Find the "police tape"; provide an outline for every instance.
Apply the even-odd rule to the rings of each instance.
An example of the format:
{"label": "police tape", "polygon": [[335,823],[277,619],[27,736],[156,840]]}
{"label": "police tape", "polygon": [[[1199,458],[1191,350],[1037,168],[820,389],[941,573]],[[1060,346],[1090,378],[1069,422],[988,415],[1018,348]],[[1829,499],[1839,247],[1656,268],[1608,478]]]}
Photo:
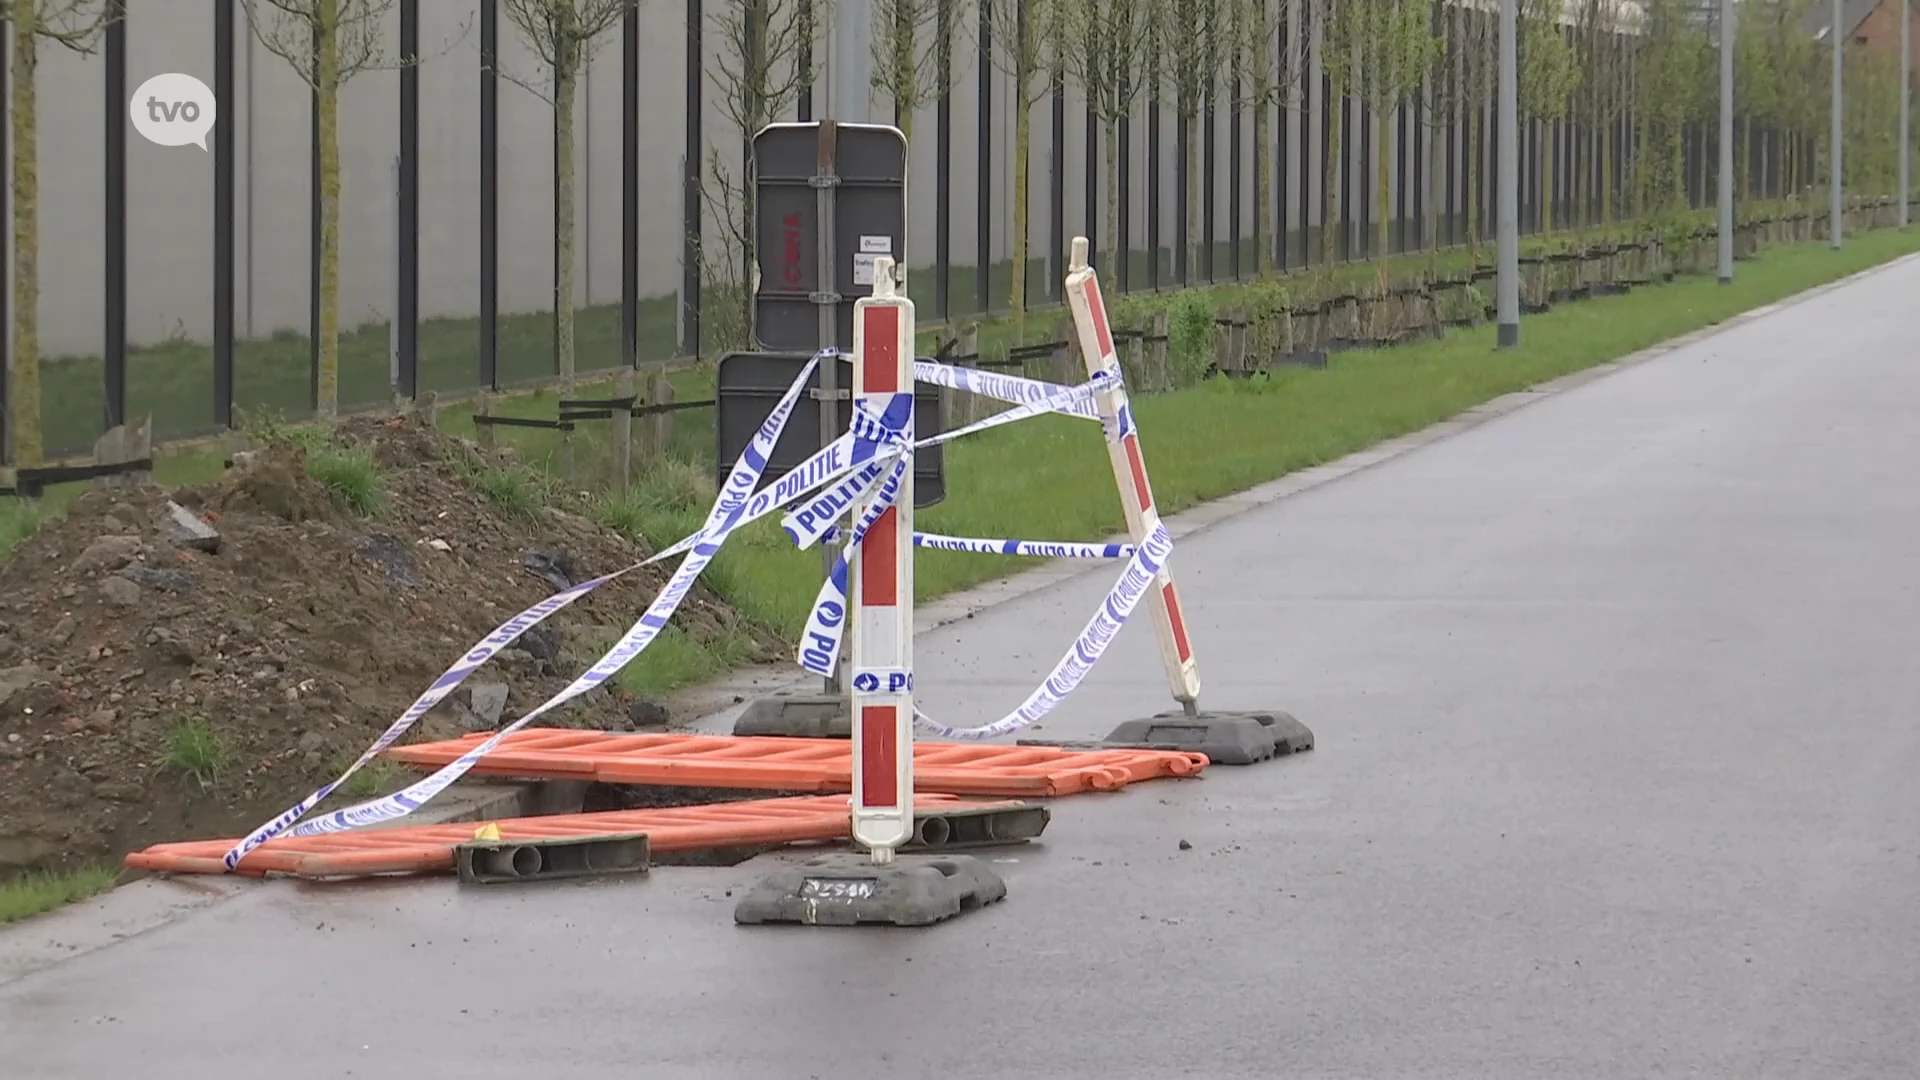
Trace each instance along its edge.
{"label": "police tape", "polygon": [[[816,617],[839,596],[839,627],[809,626],[809,634],[822,629],[836,659],[844,623],[847,560],[868,527],[895,499],[914,447],[933,445],[1050,411],[1099,420],[1092,398],[1115,381],[1101,372],[1082,385],[1068,386],[923,361],[915,362],[915,378],[1013,403],[1016,407],[951,432],[911,442],[912,394],[894,394],[878,414],[856,402],[851,429],[760,492],[755,490],[800,393],[820,360],[848,355],[824,349],[810,359],[733,466],[701,529],[645,560],[555,594],[507,620],[453,664],[340,775],[242,839],[223,860],[230,871],[251,851],[280,833],[298,836],[337,832],[407,816],[456,781],[507,736],[546,713],[603,684],[655,640],[698,577],[733,532],[824,487],[838,492],[856,481],[861,494],[872,487],[876,471],[893,463],[887,483],[856,527],[815,605]],[[643,614],[610,650],[564,689],[442,769],[399,792],[302,822],[304,816],[400,737],[482,665],[548,617],[597,588],[635,570],[683,554],[687,556]],[[1051,546],[1055,557],[1122,557],[1107,551],[1124,545],[1056,545],[1024,541],[980,541],[1020,555]],[[823,505],[795,540],[810,543],[839,532]],[[986,738],[967,729],[954,730],[959,738]],[[946,543],[967,542],[960,538],[936,537]]]}
{"label": "police tape", "polygon": [[858,520],[816,596],[797,651],[797,661],[803,669],[828,678],[836,672],[846,624],[850,559],[854,548],[863,541],[868,530],[896,500],[911,460],[910,455],[901,455]]}
{"label": "police tape", "polygon": [[915,722],[923,729],[942,738],[960,741],[978,741],[1004,736],[1036,722],[1055,709],[1083,681],[1103,655],[1166,564],[1172,550],[1172,537],[1163,524],[1156,526],[1132,554],[1118,582],[1102,600],[1100,606],[1047,678],[1018,708],[995,722],[971,728],[955,728],[938,723],[916,707]]}
{"label": "police tape", "polygon": [[[1133,555],[1135,547],[1129,544],[1100,544],[1075,542],[968,538],[916,531],[913,538],[914,546],[938,550],[1026,557],[1098,560],[1126,559]],[[846,531],[836,527],[821,533],[819,542],[830,544],[842,542]]]}
{"label": "police tape", "polygon": [[[586,675],[472,753],[400,793],[335,812],[293,829],[293,836],[336,831],[408,814],[465,772],[504,734],[601,683],[647,646],[729,533],[785,504],[774,500],[784,495],[787,502],[837,478],[833,465],[851,468],[851,445],[827,448],[781,479],[791,482],[763,492],[753,493],[798,397],[818,362],[829,353],[815,354],[776,405],[732,469],[701,531],[645,560],[555,594],[507,620],[453,664],[341,774],[243,838],[223,859],[229,871],[261,844],[287,830],[403,734],[484,663],[548,617],[595,589],[636,569],[691,551],[639,622]],[[905,442],[896,431],[892,442]]]}
{"label": "police tape", "polygon": [[[1029,404],[1047,400],[1063,388],[1059,384],[975,368],[967,368],[926,360],[915,360],[915,380],[1016,404]],[[1073,402],[1055,411],[1092,420],[1100,420],[1096,406],[1089,400]]]}

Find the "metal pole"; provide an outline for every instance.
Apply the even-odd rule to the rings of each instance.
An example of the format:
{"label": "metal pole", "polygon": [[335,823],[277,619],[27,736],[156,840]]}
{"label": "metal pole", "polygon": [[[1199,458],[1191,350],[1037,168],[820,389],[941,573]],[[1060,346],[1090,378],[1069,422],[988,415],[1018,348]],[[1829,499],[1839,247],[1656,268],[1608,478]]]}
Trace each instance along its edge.
{"label": "metal pole", "polygon": [[1734,0],[1720,0],[1720,59],[1718,225],[1719,282],[1724,285],[1732,284],[1734,269],[1733,101],[1734,41]]}
{"label": "metal pole", "polygon": [[1830,222],[1831,248],[1838,249],[1842,246],[1843,230],[1842,198],[1843,110],[1843,44],[1842,7],[1841,0],[1832,0],[1829,38],[1832,51],[1831,66],[1830,123]]}
{"label": "metal pole", "polygon": [[1500,0],[1498,33],[1499,37],[1497,201],[1497,345],[1503,349],[1519,345],[1518,216],[1519,192],[1517,102],[1517,0]]}
{"label": "metal pole", "polygon": [[828,116],[839,122],[868,123],[871,74],[871,0],[835,0],[832,11],[834,31],[830,59],[832,74]]}
{"label": "metal pole", "polygon": [[1912,82],[1912,26],[1909,0],[1900,0],[1901,51],[1899,125],[1899,190],[1898,225],[1904,229],[1910,222],[1910,203],[1912,190],[1910,172],[1912,154],[1911,143],[1910,106]]}
{"label": "metal pole", "polygon": [[112,0],[104,11],[109,20],[105,29],[105,140],[103,149],[105,209],[103,308],[104,431],[125,424],[127,415],[127,314],[128,287],[126,210],[127,202],[127,166],[126,151],[127,49],[125,0]]}
{"label": "metal pole", "polygon": [[[833,31],[829,63],[830,79],[826,117],[835,123],[868,123],[871,85],[871,0],[837,0],[832,9]],[[833,247],[834,225],[834,189],[823,186],[817,192],[819,203],[820,289],[832,290],[837,268]],[[840,362],[834,359],[821,367],[822,446],[829,444],[839,433]],[[833,309],[821,308],[820,348],[835,347],[836,319]],[[828,696],[837,696],[843,687],[837,673],[824,679],[824,690]],[[835,559],[831,545],[822,545],[823,570],[830,575]],[[849,654],[842,652],[841,667],[846,663]]]}

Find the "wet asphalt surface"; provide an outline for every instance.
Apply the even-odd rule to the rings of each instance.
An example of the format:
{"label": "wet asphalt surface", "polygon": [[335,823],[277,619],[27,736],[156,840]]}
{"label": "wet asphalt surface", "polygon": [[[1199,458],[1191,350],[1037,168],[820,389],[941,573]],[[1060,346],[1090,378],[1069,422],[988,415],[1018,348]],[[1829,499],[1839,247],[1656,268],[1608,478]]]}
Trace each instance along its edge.
{"label": "wet asphalt surface", "polygon": [[[461,890],[450,880],[334,885],[272,883],[0,985],[0,1075],[31,1080],[257,1077],[1134,1078],[1910,1077],[1920,1073],[1920,662],[1920,346],[1914,345],[1920,261],[1913,261],[1182,540],[1174,553],[1211,708],[1286,708],[1315,728],[1319,749],[1296,758],[1058,802],[1044,843],[989,854],[1011,888],[1006,902],[929,930],[735,927],[732,903],[769,865],[660,869],[641,879]],[[918,684],[928,710],[947,722],[985,722],[1019,703],[1091,613],[1114,575],[1107,568],[917,639]],[[1149,628],[1136,625],[1040,735],[1085,738],[1167,706]]]}

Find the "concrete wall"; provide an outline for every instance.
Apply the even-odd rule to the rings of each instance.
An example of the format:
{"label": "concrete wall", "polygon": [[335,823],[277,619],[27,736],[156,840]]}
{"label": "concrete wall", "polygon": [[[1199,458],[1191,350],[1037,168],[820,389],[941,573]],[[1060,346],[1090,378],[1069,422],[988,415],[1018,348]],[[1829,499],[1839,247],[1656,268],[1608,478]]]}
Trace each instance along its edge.
{"label": "concrete wall", "polygon": [[[234,119],[237,157],[237,332],[243,339],[306,331],[309,319],[309,90],[286,63],[247,32],[242,18],[235,66],[236,100],[220,105]],[[125,103],[102,101],[103,62],[46,45],[39,70],[43,349],[48,356],[98,353],[101,337],[103,115],[126,121]],[[473,316],[478,308],[478,18],[475,0],[432,0],[421,5],[421,309],[424,318]],[[210,338],[213,210],[212,156],[195,148],[160,148],[128,133],[129,334],[133,345]],[[378,69],[356,76],[341,92],[342,326],[383,321],[392,308],[392,162],[397,151],[398,73]],[[684,7],[646,3],[641,27],[639,285],[642,296],[674,295],[681,281],[681,162],[686,79]],[[550,107],[535,93],[504,81],[499,92],[502,313],[552,309]],[[617,30],[600,41],[579,101],[580,304],[617,304],[620,293],[620,45]],[[169,2],[130,5],[128,86],[165,71],[185,71],[213,83],[211,5]],[[978,60],[970,28],[955,53],[951,240],[957,281],[974,262]],[[1163,108],[1161,159],[1147,161],[1143,94],[1132,134],[1130,233],[1134,249],[1146,250],[1147,171],[1161,169],[1161,243],[1175,242],[1175,117]],[[922,274],[934,255],[935,109],[930,103],[914,116],[907,262]],[[996,67],[988,73],[993,89],[992,251],[997,262],[1011,257],[1012,79]],[[1051,102],[1033,108],[1030,256],[1048,256]],[[1065,169],[1067,235],[1081,231],[1089,213],[1104,231],[1101,207],[1084,205],[1084,104],[1068,91]],[[1318,172],[1318,120],[1298,111],[1289,122],[1287,226],[1317,225],[1318,181],[1308,222],[1299,221],[1297,184]],[[1217,115],[1214,240],[1230,240],[1229,115]],[[739,142],[710,79],[704,92],[706,137],[729,169],[739,169]],[[1243,119],[1240,232],[1252,236],[1256,193],[1251,122]],[[519,78],[538,81],[536,58],[503,16],[502,67]],[[1303,170],[1298,147],[1301,122],[1313,123],[1314,166]],[[709,212],[704,232],[711,247],[725,235]],[[397,48],[397,13],[388,12],[388,54]],[[723,56],[709,27],[709,64]],[[879,102],[873,117],[891,119],[892,105]],[[1231,265],[1222,253],[1215,270],[1224,278]],[[1046,296],[1046,282],[1035,281],[1032,296]]]}

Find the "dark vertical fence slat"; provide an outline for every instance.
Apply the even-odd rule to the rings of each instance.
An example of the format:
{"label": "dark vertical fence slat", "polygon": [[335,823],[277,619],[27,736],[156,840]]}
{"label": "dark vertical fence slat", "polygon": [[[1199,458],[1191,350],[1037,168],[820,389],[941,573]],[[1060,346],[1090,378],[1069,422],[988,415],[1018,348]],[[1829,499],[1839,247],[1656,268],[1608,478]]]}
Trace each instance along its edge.
{"label": "dark vertical fence slat", "polygon": [[[1162,239],[1161,218],[1162,174],[1161,137],[1162,104],[1156,80],[1148,95],[1145,165],[1146,169],[1146,197],[1145,201],[1146,243],[1148,250],[1148,288],[1158,290],[1161,284],[1160,252]],[[1157,67],[1159,60],[1157,47],[1150,46],[1151,70]]]}
{"label": "dark vertical fence slat", "polygon": [[939,84],[936,113],[935,293],[933,305],[935,319],[947,319],[951,313],[951,262],[952,94],[952,0],[938,0],[936,19],[936,74]]}
{"label": "dark vertical fence slat", "polygon": [[1065,201],[1066,179],[1065,84],[1064,73],[1056,67],[1052,73],[1050,151],[1051,165],[1049,203],[1050,231],[1052,257],[1051,270],[1047,275],[1045,297],[1049,300],[1063,300],[1066,252]]}
{"label": "dark vertical fence slat", "polygon": [[[0,285],[0,464],[12,464],[13,458],[10,437],[10,356],[12,325],[9,305],[11,297],[10,289]],[[11,48],[5,47],[4,35],[0,35],[0,162],[10,161],[9,152],[10,117],[9,108],[11,87],[10,74]],[[11,259],[11,182],[9,178],[0,183],[0,224],[0,254],[10,266]]]}
{"label": "dark vertical fence slat", "polygon": [[[1201,266],[1192,269],[1196,276],[1203,274],[1208,282],[1215,280],[1215,249],[1217,245],[1216,211],[1215,207],[1217,122],[1216,99],[1218,72],[1216,68],[1210,71],[1202,98],[1201,121],[1202,130],[1201,189],[1199,193],[1201,215],[1200,238]],[[1217,10],[1210,4],[1207,11],[1209,44],[1206,53],[1210,65],[1217,61],[1217,54],[1211,44]]]}
{"label": "dark vertical fence slat", "polygon": [[1228,227],[1231,238],[1229,253],[1229,273],[1237,281],[1242,275],[1242,261],[1241,254],[1243,221],[1242,208],[1243,187],[1241,178],[1242,162],[1242,142],[1244,113],[1241,107],[1243,91],[1241,80],[1237,77],[1230,80],[1230,94],[1228,104],[1229,138],[1229,178]]}
{"label": "dark vertical fence slat", "polygon": [[[1132,223],[1131,204],[1132,178],[1131,115],[1119,117],[1116,127],[1116,153],[1119,163],[1116,191],[1111,196],[1117,200],[1119,209],[1116,221],[1118,228],[1114,246],[1118,254],[1117,265],[1112,268],[1119,290],[1124,293],[1131,290]],[[1121,99],[1132,102],[1133,96],[1129,88],[1123,85]]]}
{"label": "dark vertical fence slat", "polygon": [[[310,208],[309,297],[310,306],[309,389],[309,407],[317,413],[320,405],[321,292],[320,273],[322,238],[322,212],[320,150],[320,99],[317,89],[310,92]],[[316,55],[309,73],[316,86],[318,78],[318,60]]]}
{"label": "dark vertical fence slat", "polygon": [[419,246],[420,196],[419,122],[420,118],[419,71],[420,0],[399,0],[399,126],[398,285],[394,317],[398,322],[398,393],[411,401],[419,392],[418,338],[420,253]]}
{"label": "dark vertical fence slat", "polygon": [[1101,248],[1098,226],[1100,218],[1099,181],[1102,170],[1097,166],[1100,134],[1098,118],[1092,105],[1088,104],[1084,114],[1083,191],[1083,219],[1084,235],[1088,239],[1089,263],[1107,273],[1111,269],[1100,263],[1097,256]]}
{"label": "dark vertical fence slat", "polygon": [[818,25],[813,0],[798,0],[797,14],[799,23],[808,39],[803,45],[797,58],[797,68],[796,121],[803,123],[812,122],[813,116],[814,64],[813,48]]}
{"label": "dark vertical fence slat", "polygon": [[1174,170],[1175,203],[1174,212],[1173,274],[1175,283],[1183,286],[1191,282],[1195,268],[1188,265],[1188,252],[1190,244],[1188,221],[1188,208],[1194,195],[1189,189],[1190,126],[1186,120],[1194,106],[1182,91],[1177,95]]}
{"label": "dark vertical fence slat", "polygon": [[127,412],[127,248],[126,131],[128,124],[126,14],[124,0],[110,0],[103,12],[107,21],[104,31],[104,206],[103,357],[104,423],[106,429],[125,423]]}
{"label": "dark vertical fence slat", "polygon": [[216,110],[213,152],[214,179],[213,214],[214,231],[212,356],[213,370],[213,422],[220,427],[233,426],[235,382],[235,172],[237,155],[235,114],[231,104],[235,103],[236,0],[214,0],[214,100],[229,107]]}
{"label": "dark vertical fence slat", "polygon": [[702,27],[704,17],[702,0],[687,0],[686,105],[684,130],[683,225],[681,320],[681,349],[688,355],[699,355],[701,350],[702,283],[701,278],[701,175],[703,62]]}
{"label": "dark vertical fence slat", "polygon": [[499,389],[498,350],[498,277],[499,259],[498,236],[498,55],[499,0],[480,0],[480,42],[481,56],[479,120],[480,124],[479,229],[480,264],[479,271],[479,377],[482,387]]}
{"label": "dark vertical fence slat", "polygon": [[638,323],[639,289],[638,249],[639,245],[639,143],[638,139],[640,42],[638,5],[626,8],[622,14],[622,81],[621,112],[622,172],[621,195],[622,217],[621,272],[621,355],[623,366],[637,367],[639,363]]}
{"label": "dark vertical fence slat", "polygon": [[982,3],[978,10],[977,56],[977,86],[976,261],[975,272],[976,312],[990,311],[992,252],[992,229],[991,194],[994,175],[991,139],[992,123],[992,34],[991,7]]}

